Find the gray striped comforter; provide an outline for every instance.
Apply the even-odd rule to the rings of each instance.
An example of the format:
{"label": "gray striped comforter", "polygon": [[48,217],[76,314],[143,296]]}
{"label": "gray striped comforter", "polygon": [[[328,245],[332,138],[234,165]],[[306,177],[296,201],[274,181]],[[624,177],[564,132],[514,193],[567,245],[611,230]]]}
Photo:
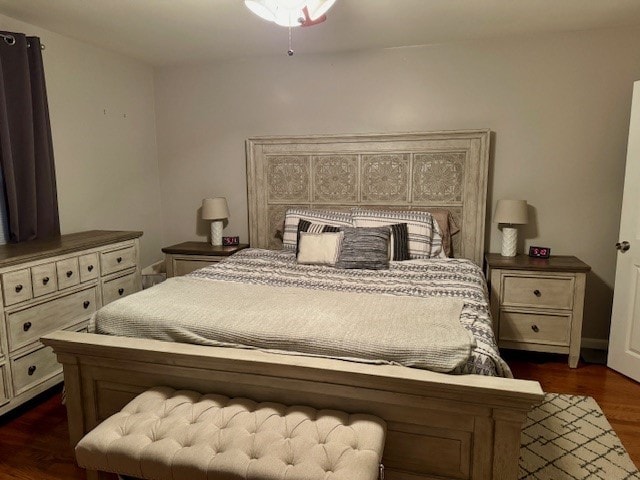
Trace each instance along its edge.
{"label": "gray striped comforter", "polygon": [[[241,252],[223,262],[197,271],[184,278],[182,283],[197,286],[198,293],[182,290],[182,297],[204,295],[202,288],[210,279],[212,292],[224,282],[224,288],[230,288],[237,282],[255,286],[281,287],[282,292],[302,288],[309,291],[336,292],[349,292],[366,295],[381,294],[399,297],[416,297],[424,299],[456,299],[463,302],[459,319],[463,330],[471,334],[470,353],[459,344],[449,350],[456,357],[449,359],[437,358],[447,354],[445,346],[434,345],[434,351],[417,360],[413,351],[409,354],[410,362],[405,364],[444,372],[444,365],[453,366],[446,371],[457,374],[472,373],[486,375],[510,377],[511,373],[505,362],[500,358],[491,327],[486,285],[481,270],[470,261],[458,259],[417,260],[401,262],[392,262],[389,270],[346,270],[323,266],[297,265],[294,252],[251,249]],[[115,302],[101,309],[94,317],[96,331],[100,333],[146,337],[218,345],[239,346],[250,332],[223,331],[221,326],[214,328],[217,340],[207,343],[202,334],[174,313],[166,315],[172,304],[171,299],[162,299],[171,293],[171,289],[157,289],[161,286]],[[328,349],[326,357],[357,359],[358,355],[365,361],[373,361],[369,350],[359,350],[348,356]],[[127,317],[137,309],[140,320],[132,323]],[[194,305],[188,309],[198,309],[197,298],[184,303]],[[146,303],[136,300],[145,296],[156,297]],[[403,353],[403,345],[394,345],[393,350]],[[238,320],[223,319],[234,327]],[[391,357],[390,363],[404,363]],[[207,338],[211,338],[211,329],[207,328]],[[302,351],[308,354],[320,354],[315,351]],[[199,321],[196,328],[200,329],[204,322]],[[265,349],[280,350],[279,346]],[[282,338],[274,334],[274,338],[278,341]],[[437,367],[428,367],[431,361]],[[384,308],[393,308],[385,303]],[[459,357],[464,349],[464,357]],[[432,327],[424,326],[425,331]]]}

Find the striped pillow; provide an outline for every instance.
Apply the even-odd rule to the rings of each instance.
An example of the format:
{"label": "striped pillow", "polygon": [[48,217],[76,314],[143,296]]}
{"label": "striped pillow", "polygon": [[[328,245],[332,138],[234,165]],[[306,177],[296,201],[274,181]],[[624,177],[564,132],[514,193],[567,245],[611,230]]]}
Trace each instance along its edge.
{"label": "striped pillow", "polygon": [[423,259],[444,257],[444,253],[442,249],[442,238],[439,233],[432,216],[428,212],[412,211],[396,211],[374,210],[354,209],[352,212],[353,222],[356,227],[371,227],[388,226],[399,223],[406,223],[408,231],[408,243],[409,257],[412,259]]}
{"label": "striped pillow", "polygon": [[395,261],[400,261],[409,260],[408,235],[408,228],[407,223],[400,223],[391,225],[390,226],[391,235],[390,238],[390,244],[389,248],[390,260]]}
{"label": "striped pillow", "polygon": [[352,227],[353,224],[350,212],[342,212],[322,210],[310,210],[293,208],[286,211],[285,221],[282,240],[283,244],[283,249],[296,250],[297,239],[298,235],[298,224],[301,219],[314,223],[323,223],[321,224],[337,227]]}
{"label": "striped pillow", "polygon": [[365,228],[357,228],[345,227],[343,230],[342,246],[338,260],[335,266],[338,268],[349,269],[364,269],[377,270],[389,268],[389,249],[390,229],[387,227]]}

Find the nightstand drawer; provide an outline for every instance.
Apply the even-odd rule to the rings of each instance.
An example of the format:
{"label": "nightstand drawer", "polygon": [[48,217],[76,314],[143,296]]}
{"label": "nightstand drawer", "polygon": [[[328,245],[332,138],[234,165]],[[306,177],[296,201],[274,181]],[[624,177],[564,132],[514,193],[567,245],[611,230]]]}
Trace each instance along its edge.
{"label": "nightstand drawer", "polygon": [[571,319],[570,315],[565,316],[560,315],[537,313],[506,311],[500,311],[500,330],[499,335],[500,341],[568,346],[570,343]]}
{"label": "nightstand drawer", "polygon": [[509,306],[523,306],[562,309],[571,309],[573,305],[574,285],[574,281],[573,277],[553,277],[509,275],[508,274],[503,276],[503,286],[502,305]]}
{"label": "nightstand drawer", "polygon": [[175,259],[174,258],[173,267],[174,276],[181,276],[186,275],[198,269],[217,263],[226,257],[220,257],[220,259],[195,260]]}

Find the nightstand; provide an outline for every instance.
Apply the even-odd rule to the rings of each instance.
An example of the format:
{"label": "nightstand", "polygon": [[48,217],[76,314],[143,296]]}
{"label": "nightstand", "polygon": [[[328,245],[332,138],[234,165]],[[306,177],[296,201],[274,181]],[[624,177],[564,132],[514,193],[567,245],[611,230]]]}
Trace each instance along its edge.
{"label": "nightstand", "polygon": [[591,267],[573,256],[553,256],[548,259],[532,258],[526,255],[518,255],[514,257],[504,257],[499,254],[490,253],[485,255],[487,273],[490,289],[490,304],[496,337],[500,348],[568,354],[570,368],[577,367],[580,351],[586,276]]}
{"label": "nightstand", "polygon": [[202,242],[188,241],[168,247],[162,248],[162,252],[165,253],[165,261],[167,277],[180,276],[185,275],[193,271],[223,260],[227,257],[250,246],[247,244],[241,244],[234,246],[213,246],[207,242]]}

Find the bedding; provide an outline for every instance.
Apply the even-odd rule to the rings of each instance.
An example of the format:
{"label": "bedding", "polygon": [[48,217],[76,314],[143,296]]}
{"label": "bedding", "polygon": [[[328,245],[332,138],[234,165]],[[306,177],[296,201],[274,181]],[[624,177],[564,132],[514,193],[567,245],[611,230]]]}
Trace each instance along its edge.
{"label": "bedding", "polygon": [[[418,297],[423,299],[450,298],[463,301],[458,322],[471,337],[470,353],[448,373],[467,373],[511,377],[510,369],[499,356],[492,331],[486,286],[480,269],[471,261],[460,259],[417,260],[402,262],[391,262],[389,269],[381,271],[361,270],[344,270],[323,266],[297,264],[295,252],[249,249],[241,252],[220,263],[196,271],[185,277],[174,278],[150,289],[114,302],[100,309],[93,317],[91,329],[97,333],[165,339],[194,343],[215,344],[205,338],[200,329],[207,326],[198,323],[198,318],[190,319],[170,312],[175,310],[176,298],[170,285],[179,283],[206,286],[198,295],[215,307],[215,299],[209,298],[220,284],[228,283],[287,288],[305,289],[314,292],[346,292],[370,295],[381,294],[403,300],[407,297]],[[427,331],[419,327],[414,336],[428,338]],[[131,316],[137,314],[147,318],[138,320]],[[140,301],[155,297],[151,302]],[[269,327],[263,326],[262,331],[267,331]],[[385,362],[397,363],[392,359]],[[297,329],[303,335],[305,330]],[[162,304],[154,304],[162,299]],[[312,310],[307,308],[305,314]]]}

